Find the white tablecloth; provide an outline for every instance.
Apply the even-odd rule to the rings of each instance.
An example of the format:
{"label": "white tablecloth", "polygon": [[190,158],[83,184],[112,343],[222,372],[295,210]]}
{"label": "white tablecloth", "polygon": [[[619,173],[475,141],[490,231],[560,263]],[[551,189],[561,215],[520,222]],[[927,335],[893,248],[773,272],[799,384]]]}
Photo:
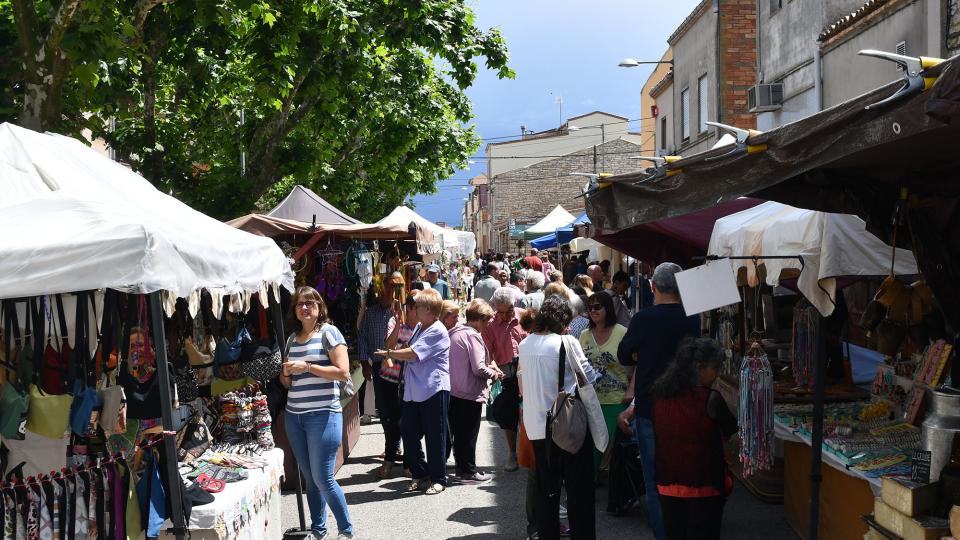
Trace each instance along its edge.
{"label": "white tablecloth", "polygon": [[[847,468],[846,464],[831,452],[824,450],[822,453],[822,463],[827,465],[848,475],[868,481],[875,496],[879,497],[881,482],[880,478],[871,478],[854,469]],[[774,423],[776,437],[785,441],[800,442],[812,447],[812,442],[810,437],[805,434],[796,431],[791,427],[776,420]]]}
{"label": "white tablecloth", "polygon": [[[268,466],[262,469],[249,470],[249,477],[245,480],[226,484],[224,491],[216,494],[214,503],[193,508],[188,526],[192,540],[282,540],[280,480],[283,475],[284,451],[277,448],[264,454],[268,461]],[[175,537],[171,534],[166,532],[160,537],[168,540]],[[173,526],[168,519],[167,526]]]}

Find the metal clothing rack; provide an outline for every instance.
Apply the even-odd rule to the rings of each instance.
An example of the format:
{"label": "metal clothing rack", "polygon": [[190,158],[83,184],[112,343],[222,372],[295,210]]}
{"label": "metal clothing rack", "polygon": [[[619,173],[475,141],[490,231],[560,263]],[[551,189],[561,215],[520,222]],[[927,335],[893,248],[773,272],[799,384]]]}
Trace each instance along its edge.
{"label": "metal clothing rack", "polygon": [[[821,330],[817,346],[817,361],[813,363],[814,376],[813,417],[813,427],[811,435],[811,460],[808,540],[816,540],[818,536],[820,491],[822,480],[821,470],[822,462],[823,423],[824,404],[825,368],[823,361],[826,350],[826,344]],[[724,257],[713,255],[708,255],[702,259],[709,261],[714,261],[722,259],[741,260],[753,260],[756,267],[759,260],[796,259],[801,263],[801,274],[805,268],[804,258],[800,255],[742,256],[732,256]],[[823,317],[819,317],[819,326],[823,326]]]}

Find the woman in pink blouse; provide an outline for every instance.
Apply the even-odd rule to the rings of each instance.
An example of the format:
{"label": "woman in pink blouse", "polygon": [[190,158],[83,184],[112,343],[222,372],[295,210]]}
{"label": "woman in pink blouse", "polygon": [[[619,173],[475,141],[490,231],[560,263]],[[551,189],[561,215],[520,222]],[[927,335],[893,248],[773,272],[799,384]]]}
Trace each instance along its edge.
{"label": "woman in pink blouse", "polygon": [[481,334],[495,313],[492,307],[483,299],[474,299],[466,308],[466,324],[453,327],[449,332],[450,340],[449,362],[451,393],[448,417],[452,435],[452,443],[458,476],[463,481],[478,483],[488,481],[491,476],[477,470],[475,454],[483,404],[486,400],[488,380],[502,378],[503,374],[489,358]]}

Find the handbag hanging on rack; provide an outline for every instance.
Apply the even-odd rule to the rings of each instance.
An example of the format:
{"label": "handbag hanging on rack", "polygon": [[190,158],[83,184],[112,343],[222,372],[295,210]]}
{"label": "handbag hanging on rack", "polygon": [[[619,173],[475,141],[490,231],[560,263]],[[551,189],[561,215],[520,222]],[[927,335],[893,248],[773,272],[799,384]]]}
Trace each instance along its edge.
{"label": "handbag hanging on rack", "polygon": [[[45,302],[48,325],[47,340],[39,369],[40,375],[40,386],[46,393],[54,395],[61,395],[66,393],[68,387],[67,382],[70,367],[73,361],[71,357],[72,351],[69,342],[66,322],[61,295],[56,295],[58,325],[54,324],[50,311],[49,299]],[[57,347],[53,346],[55,341]]]}

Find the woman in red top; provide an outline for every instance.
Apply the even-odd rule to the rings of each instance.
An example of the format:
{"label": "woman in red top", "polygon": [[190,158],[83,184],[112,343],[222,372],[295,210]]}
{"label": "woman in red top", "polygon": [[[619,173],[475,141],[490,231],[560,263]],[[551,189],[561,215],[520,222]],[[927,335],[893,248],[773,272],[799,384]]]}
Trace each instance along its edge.
{"label": "woman in red top", "polygon": [[707,338],[688,338],[681,342],[674,360],[653,386],[654,404],[652,416],[656,443],[656,481],[662,507],[663,520],[668,540],[706,540],[719,538],[725,499],[732,487],[723,450],[723,441],[737,431],[737,421],[718,392],[710,388],[716,379],[724,354],[715,340]]}

